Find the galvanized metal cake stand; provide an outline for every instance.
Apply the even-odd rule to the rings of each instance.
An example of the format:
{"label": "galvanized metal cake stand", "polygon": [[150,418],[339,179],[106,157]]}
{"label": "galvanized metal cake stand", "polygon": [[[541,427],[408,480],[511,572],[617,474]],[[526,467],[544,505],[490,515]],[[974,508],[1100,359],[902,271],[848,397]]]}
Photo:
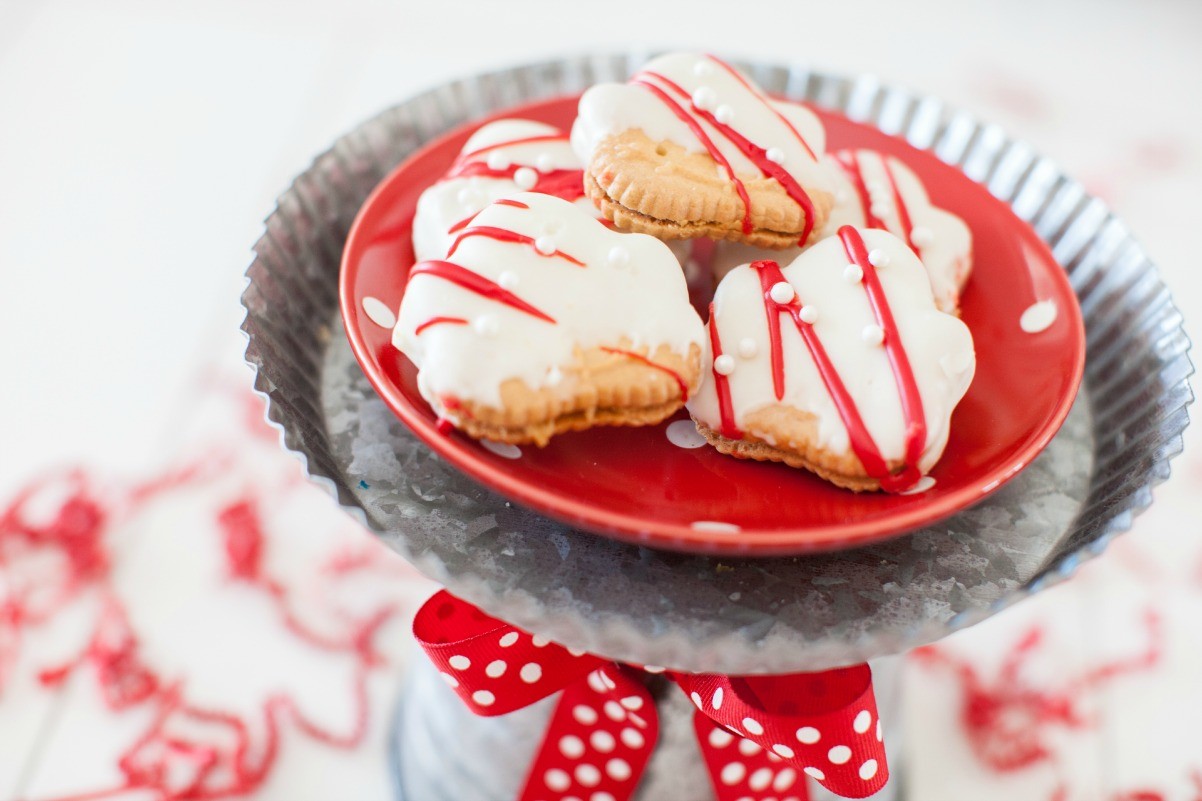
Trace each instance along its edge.
{"label": "galvanized metal cake stand", "polygon": [[[344,238],[361,203],[380,179],[421,144],[455,126],[510,105],[581,91],[592,83],[625,79],[648,54],[564,58],[450,82],[388,110],[336,141],[281,197],[255,250],[244,298],[248,361],[286,448],[301,456],[312,479],[326,487],[343,507],[426,574],[489,613],[563,644],[621,660],[695,671],[770,673],[821,669],[900,653],[957,631],[1069,576],[1082,561],[1099,553],[1151,500],[1152,487],[1166,479],[1188,418],[1189,343],[1168,290],[1126,226],[1075,182],[1025,144],[938,101],[883,87],[873,77],[845,78],[790,65],[742,64],[768,91],[834,108],[934,152],[1006,201],[1049,243],[1079,296],[1087,328],[1088,352],[1083,391],[1062,431],[1033,465],[996,495],[946,521],[884,544],[828,555],[739,561],[652,551],[577,531],[513,505],[456,472],[414,438],[375,395],[351,355],[339,318],[337,281]],[[398,792],[412,801],[500,801],[514,796],[549,713],[547,703],[498,719],[473,718],[418,659],[397,722]],[[665,692],[661,705],[663,736],[639,795],[644,799],[692,801],[711,798],[688,728],[688,702]],[[878,691],[889,696],[888,676],[878,676]]]}

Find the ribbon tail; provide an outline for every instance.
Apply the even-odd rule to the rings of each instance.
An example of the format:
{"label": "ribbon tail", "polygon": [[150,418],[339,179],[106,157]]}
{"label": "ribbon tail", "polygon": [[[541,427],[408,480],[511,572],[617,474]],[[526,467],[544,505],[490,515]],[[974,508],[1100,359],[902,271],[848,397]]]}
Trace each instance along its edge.
{"label": "ribbon tail", "polygon": [[[799,673],[774,676],[731,677],[712,674],[675,674],[673,678],[711,725],[695,720],[698,737],[720,801],[739,798],[760,799],[781,796],[772,784],[779,779],[784,786],[799,771],[811,777],[833,793],[848,798],[864,798],[878,792],[889,781],[883,738],[868,665],[862,665],[817,673]],[[792,796],[805,797],[794,790]]]}
{"label": "ribbon tail", "polygon": [[595,670],[566,688],[555,709],[518,801],[549,801],[572,798],[611,801],[627,801],[633,796],[657,741],[659,726],[654,700],[635,672],[611,663]]}
{"label": "ribbon tail", "polygon": [[782,757],[749,739],[738,737],[700,711],[694,714],[694,726],[699,746],[713,785],[717,801],[756,801],[760,799],[777,798],[783,801],[809,801],[809,794],[805,779],[799,768],[786,762]]}

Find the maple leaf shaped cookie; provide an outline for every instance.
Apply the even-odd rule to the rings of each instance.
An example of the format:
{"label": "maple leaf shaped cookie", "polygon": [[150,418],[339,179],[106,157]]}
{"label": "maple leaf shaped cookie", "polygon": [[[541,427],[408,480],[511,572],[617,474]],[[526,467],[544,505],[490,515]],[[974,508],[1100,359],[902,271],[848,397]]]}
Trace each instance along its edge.
{"label": "maple leaf shaped cookie", "polygon": [[905,491],[914,487],[939,459],[947,442],[952,412],[967,390],[976,366],[970,331],[957,317],[937,310],[925,268],[905,242],[887,232],[846,227],[806,251],[782,269],[775,261],[759,261],[733,269],[718,286],[710,314],[711,375],[688,407],[700,431],[719,451],[743,458],[778,461],[810,470],[842,487],[857,490]]}
{"label": "maple leaf shaped cookie", "polygon": [[571,141],[585,167],[584,188],[603,213],[621,229],[650,233],[664,239],[707,237],[740,241],[763,247],[780,248],[805,242],[825,224],[837,185],[833,165],[823,159],[825,132],[818,118],[802,105],[768,98],[750,79],[714,56],[675,52],[652,60],[626,84],[599,84],[582,95]]}
{"label": "maple leaf shaped cookie", "polygon": [[544,444],[556,433],[602,425],[642,425],[656,423],[677,411],[701,384],[705,328],[689,302],[684,275],[667,245],[649,236],[615,233],[580,208],[556,197],[528,192],[495,201],[458,232],[444,258],[419,262],[411,268],[393,337],[394,344],[418,366],[418,389],[442,420],[474,437],[504,442]]}

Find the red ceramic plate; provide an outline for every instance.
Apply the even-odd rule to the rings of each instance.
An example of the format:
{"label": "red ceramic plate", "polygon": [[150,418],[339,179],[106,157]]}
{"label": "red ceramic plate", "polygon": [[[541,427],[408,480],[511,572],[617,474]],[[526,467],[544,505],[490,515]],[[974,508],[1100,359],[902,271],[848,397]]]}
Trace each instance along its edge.
{"label": "red ceramic plate", "polygon": [[[520,458],[507,458],[460,434],[440,435],[433,412],[417,392],[414,366],[390,344],[390,331],[371,319],[372,298],[396,311],[413,261],[410,228],[418,195],[444,173],[469,135],[487,119],[447,134],[412,156],[378,186],[361,210],[348,238],[341,274],[341,309],[351,345],[370,382],[388,406],[432,449],[463,472],[514,501],[575,526],[640,544],[677,550],[767,556],[830,550],[875,542],[939,520],[984,498],[1028,465],[1059,429],[1078,390],[1084,362],[1084,332],[1078,304],[1064,273],[1035,233],[1003,204],[959,171],[895,138],[830,112],[818,111],[828,130],[828,148],[869,147],[900,157],[923,178],[935,204],[961,215],[973,230],[975,270],[962,299],[962,316],[974,336],[979,365],[973,384],[955,413],[949,445],[932,474],[934,487],[914,495],[856,494],[837,488],[805,472],[774,464],[739,461],[707,448],[685,449],[672,444],[664,433],[668,424],[639,428],[603,428],[558,436],[546,447],[522,446]],[[575,114],[576,98],[561,98],[510,109],[498,116],[522,116],[568,128]],[[1037,300],[1054,302],[1058,314],[1050,327],[1033,335],[1020,328],[1020,317]]]}

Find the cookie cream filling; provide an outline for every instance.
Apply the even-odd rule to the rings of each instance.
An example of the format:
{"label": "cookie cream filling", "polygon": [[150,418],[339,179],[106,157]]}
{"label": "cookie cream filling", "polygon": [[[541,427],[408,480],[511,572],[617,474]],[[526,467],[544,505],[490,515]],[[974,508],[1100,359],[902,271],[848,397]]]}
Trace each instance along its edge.
{"label": "cookie cream filling", "polygon": [[500,406],[503,384],[516,378],[532,389],[561,386],[578,350],[599,347],[635,351],[666,346],[683,359],[695,348],[704,353],[705,328],[689,302],[685,277],[668,246],[650,236],[612,232],[582,208],[554,196],[518,192],[489,205],[455,236],[444,258],[419,262],[411,269],[392,341],[419,369],[418,384],[422,396],[441,413],[448,409],[448,399]]}
{"label": "cookie cream filling", "polygon": [[[906,243],[886,231],[845,228],[802,253],[783,268],[770,261],[735,267],[718,286],[711,312],[710,335],[713,353],[738,354],[729,372],[710,371],[702,388],[687,405],[694,418],[730,439],[741,439],[745,433],[793,449],[805,443],[783,442],[780,432],[759,425],[757,411],[783,406],[813,418],[818,446],[836,454],[865,451],[887,462],[914,461],[918,472],[926,473],[940,457],[947,442],[952,411],[968,389],[976,367],[971,333],[958,318],[937,310],[925,268]],[[784,278],[793,291],[786,302],[777,276]],[[846,269],[855,262],[860,280],[849,280]]]}

